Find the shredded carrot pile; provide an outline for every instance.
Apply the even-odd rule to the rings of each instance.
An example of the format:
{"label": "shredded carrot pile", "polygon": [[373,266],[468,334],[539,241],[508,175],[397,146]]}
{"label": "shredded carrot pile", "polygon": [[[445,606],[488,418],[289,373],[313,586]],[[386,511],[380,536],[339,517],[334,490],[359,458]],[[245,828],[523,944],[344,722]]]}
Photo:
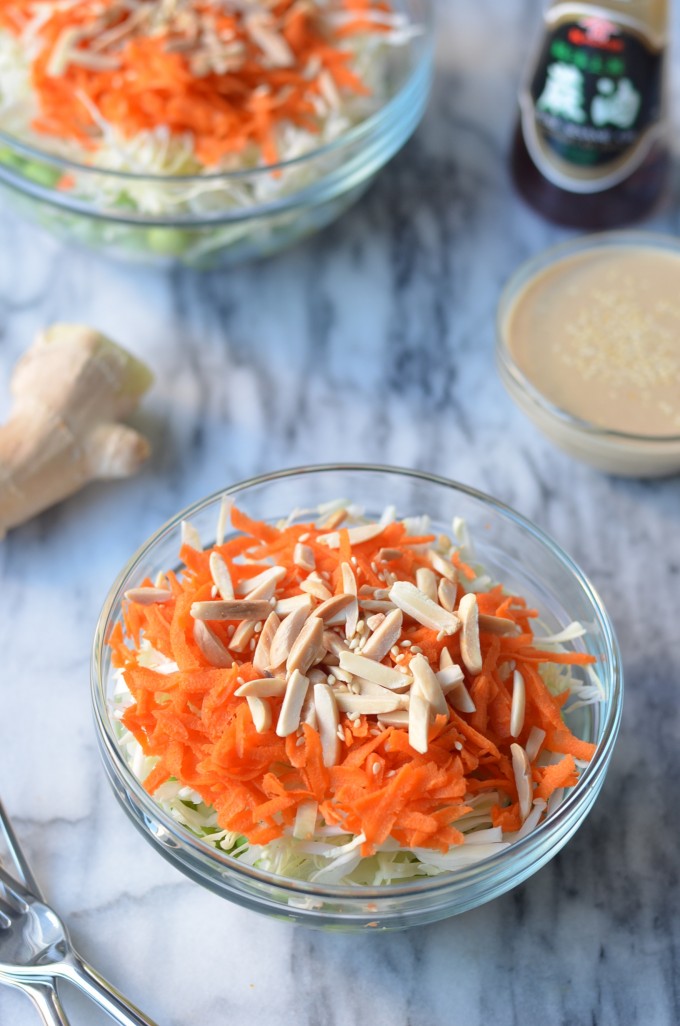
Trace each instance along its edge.
{"label": "shredded carrot pile", "polygon": [[[125,710],[122,721],[147,755],[158,759],[144,786],[152,794],[171,777],[194,789],[217,813],[219,825],[261,846],[292,830],[300,805],[314,801],[324,822],[365,838],[361,851],[368,856],[390,836],[406,848],[429,847],[443,852],[464,840],[455,823],[471,808],[465,802],[487,791],[504,796],[493,811],[493,822],[512,832],[523,822],[510,744],[525,745],[532,731],[544,732],[543,751],[560,755],[560,760],[544,766],[536,753],[530,766],[535,798],[547,799],[557,789],[577,783],[576,760],[590,760],[596,747],[577,738],[565,725],[561,708],[569,692],[554,698],[541,677],[540,664],[550,662],[586,665],[595,660],[584,652],[540,651],[534,645],[530,620],[535,616],[522,597],[505,593],[499,584],[477,595],[481,671],[471,674],[464,665],[463,632],[437,631],[404,614],[399,643],[382,660],[383,667],[408,671],[418,652],[437,671],[444,661],[463,666],[463,687],[474,711],[460,712],[449,698],[445,713],[431,713],[425,752],[411,746],[408,726],[384,724],[379,715],[340,714],[337,759],[325,759],[320,731],[308,715],[284,738],[277,731],[283,697],[267,698],[272,720],[256,725],[248,700],[236,694],[244,684],[264,677],[252,663],[263,622],[252,625],[252,638],[226,658],[232,665],[216,667],[195,634],[197,604],[215,600],[214,552],[220,555],[236,594],[247,594],[249,581],[274,564],[280,572],[271,606],[303,594],[312,579],[335,597],[346,592],[348,567],[357,585],[359,606],[377,596],[394,580],[415,583],[420,568],[431,568],[431,536],[411,537],[403,523],[393,522],[362,542],[339,526],[332,548],[328,530],[309,523],[277,527],[253,520],[234,507],[231,514],[235,534],[204,552],[186,543],[181,548],[182,572],[168,573],[160,583],[146,580],[124,604],[124,614],[109,638],[114,664],[121,669],[134,701]],[[526,689],[524,721],[515,737],[511,735],[512,667],[522,673]],[[141,664],[140,645],[143,640],[178,666],[176,672],[162,673]],[[210,634],[225,651],[233,644],[240,621],[211,620]],[[484,627],[495,623],[483,617],[498,617],[512,629],[503,634]],[[452,586],[456,607],[464,593],[460,579]],[[453,555],[463,578],[476,574]],[[362,619],[353,638],[366,637],[370,630]],[[317,666],[333,662],[328,650],[318,654]]]}
{"label": "shredded carrot pile", "polygon": [[213,0],[105,0],[0,0],[0,28],[22,36],[32,56],[32,83],[40,109],[33,126],[37,131],[92,148],[99,143],[104,121],[129,138],[164,125],[175,135],[192,135],[197,159],[209,167],[254,145],[268,164],[280,158],[276,127],[287,123],[317,133],[320,103],[337,104],[343,94],[362,94],[368,90],[352,68],[353,52],[346,44],[349,37],[385,32],[389,24],[389,5],[381,0],[337,0],[332,9],[317,1],[279,0],[260,10]]}

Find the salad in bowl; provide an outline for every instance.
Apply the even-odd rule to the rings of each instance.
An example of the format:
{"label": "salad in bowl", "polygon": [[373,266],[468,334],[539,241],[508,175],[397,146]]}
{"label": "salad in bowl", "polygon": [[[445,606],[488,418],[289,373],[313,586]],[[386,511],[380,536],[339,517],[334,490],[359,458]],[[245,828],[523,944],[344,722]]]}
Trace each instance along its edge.
{"label": "salad in bowl", "polygon": [[[98,643],[107,666],[105,681],[97,668],[95,700],[110,774],[119,791],[122,779],[132,780],[140,805],[153,808],[203,859],[230,872],[202,879],[233,897],[258,878],[269,881],[268,901],[283,903],[294,917],[336,914],[343,923],[363,914],[383,926],[405,914],[396,895],[424,896],[419,912],[429,919],[477,903],[535,869],[560,846],[561,830],[589,805],[619,709],[613,687],[612,649],[604,661],[592,617],[553,624],[542,581],[522,590],[506,551],[504,581],[477,549],[472,527],[460,511],[486,501],[465,495],[446,524],[391,503],[377,515],[361,503],[341,499],[290,508],[263,519],[248,511],[250,491],[290,483],[290,474],[244,486],[208,503],[217,520],[205,536],[205,518],[182,518],[178,557],[146,574],[139,558],[118,586]],[[390,478],[394,471],[340,471],[361,493],[364,473]],[[447,902],[429,906],[428,889],[439,880]],[[356,904],[351,913],[326,894],[336,890]],[[180,864],[199,876],[196,863],[182,855]],[[332,480],[332,470],[309,471]],[[262,907],[251,891],[247,903]]]}
{"label": "salad in bowl", "polygon": [[0,0],[0,179],[34,200],[48,225],[72,227],[71,236],[105,245],[130,256],[180,258],[197,266],[271,252],[332,219],[356,197],[414,129],[422,113],[429,85],[429,0],[117,0]]}

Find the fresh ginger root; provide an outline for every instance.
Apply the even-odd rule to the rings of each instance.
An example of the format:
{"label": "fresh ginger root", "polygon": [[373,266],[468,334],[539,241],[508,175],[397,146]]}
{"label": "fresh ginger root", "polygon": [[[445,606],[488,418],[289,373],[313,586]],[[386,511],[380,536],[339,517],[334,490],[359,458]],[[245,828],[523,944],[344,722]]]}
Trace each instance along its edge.
{"label": "fresh ginger root", "polygon": [[144,364],[94,329],[81,325],[57,324],[40,333],[14,369],[10,387],[14,400],[8,421],[0,427],[0,538],[10,529],[80,489],[84,484],[97,479],[126,477],[135,473],[151,451],[146,438],[118,421],[131,413],[152,383],[152,374]]}

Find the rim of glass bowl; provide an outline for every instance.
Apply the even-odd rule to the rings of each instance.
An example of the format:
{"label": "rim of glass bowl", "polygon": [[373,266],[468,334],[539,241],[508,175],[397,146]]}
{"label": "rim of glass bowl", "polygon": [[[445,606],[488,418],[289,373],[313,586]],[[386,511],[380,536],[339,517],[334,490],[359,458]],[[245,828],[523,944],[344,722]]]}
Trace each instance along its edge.
{"label": "rim of glass bowl", "polygon": [[[91,662],[91,688],[97,729],[116,775],[149,817],[156,820],[178,843],[180,850],[194,852],[203,863],[261,885],[274,886],[281,891],[299,895],[312,893],[329,901],[354,899],[358,902],[381,897],[392,899],[417,893],[437,894],[461,882],[471,883],[494,875],[497,869],[519,863],[547,840],[565,820],[569,820],[608,764],[618,732],[622,710],[623,684],[619,646],[609,617],[595,589],[577,565],[549,536],[512,508],[480,491],[437,475],[405,468],[375,464],[337,463],[301,466],[258,476],[222,489],[192,504],[167,521],[137,550],[119,574],[108,593],[96,627]],[[576,786],[552,815],[529,834],[500,853],[467,867],[404,883],[356,887],[336,884],[321,884],[279,876],[241,863],[235,858],[210,846],[175,821],[146,791],[127,765],[114,732],[107,706],[105,677],[102,671],[102,656],[109,631],[116,621],[125,582],[129,576],[160,540],[176,532],[182,520],[189,519],[226,495],[235,496],[249,489],[283,479],[332,472],[390,475],[425,481],[465,495],[512,521],[548,549],[578,582],[591,604],[605,643],[609,701],[607,715],[602,725],[595,755],[581,775]]]}
{"label": "rim of glass bowl", "polygon": [[621,445],[633,445],[637,448],[657,449],[680,445],[680,434],[650,436],[604,428],[576,416],[554,403],[532,384],[515,362],[506,339],[504,321],[516,296],[538,273],[568,257],[582,252],[619,246],[641,246],[646,248],[670,250],[680,256],[680,240],[675,236],[663,233],[634,230],[616,230],[572,238],[545,249],[521,264],[504,285],[497,307],[496,320],[496,358],[501,378],[510,390],[515,387],[519,393],[554,420],[573,430],[598,439]]}
{"label": "rim of glass bowl", "polygon": [[[380,108],[333,140],[289,160],[243,170],[186,175],[143,174],[91,166],[51,153],[0,129],[0,143],[24,157],[51,165],[67,173],[76,172],[93,180],[99,177],[120,181],[122,187],[127,182],[157,186],[242,182],[298,168],[327,156],[347,150],[371,137],[380,139],[382,134],[399,127],[400,122],[408,120],[403,113],[411,107],[410,101],[414,93],[429,90],[434,49],[434,0],[417,0],[423,8],[418,20],[424,31],[412,41],[416,49],[412,66],[400,87]],[[196,225],[217,223],[221,220],[236,220],[282,210],[299,205],[314,195],[315,186],[320,185],[323,179],[270,203],[256,204],[244,211],[236,210],[232,218],[228,217],[230,211],[207,212],[190,218],[173,217],[169,214],[136,219],[130,213],[118,215],[115,211],[102,210],[17,174],[1,179],[8,185],[34,197],[71,211],[102,219],[131,224],[154,225],[178,223]],[[0,171],[7,175],[7,168],[0,164]]]}

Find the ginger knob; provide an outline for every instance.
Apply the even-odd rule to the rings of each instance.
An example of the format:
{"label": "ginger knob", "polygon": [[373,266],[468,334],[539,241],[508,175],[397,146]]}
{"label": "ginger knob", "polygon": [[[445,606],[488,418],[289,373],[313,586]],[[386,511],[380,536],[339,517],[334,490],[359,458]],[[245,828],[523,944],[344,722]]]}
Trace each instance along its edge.
{"label": "ginger knob", "polygon": [[144,436],[118,421],[133,412],[154,378],[145,364],[95,330],[83,325],[56,324],[40,333],[14,369],[11,381],[13,404],[8,421],[0,427],[0,536],[94,480],[132,476],[149,456],[150,448]]}

